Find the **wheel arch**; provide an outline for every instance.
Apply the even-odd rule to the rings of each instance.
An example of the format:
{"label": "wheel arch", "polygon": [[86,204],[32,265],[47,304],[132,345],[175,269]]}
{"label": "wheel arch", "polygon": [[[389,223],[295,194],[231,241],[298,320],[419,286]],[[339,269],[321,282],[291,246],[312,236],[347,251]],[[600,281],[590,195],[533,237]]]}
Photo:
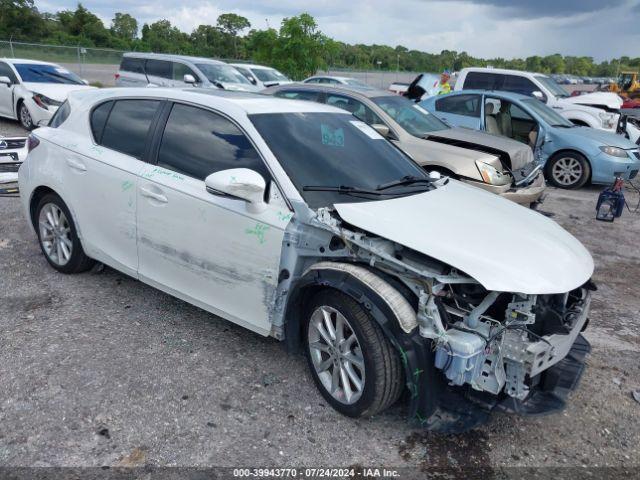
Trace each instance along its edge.
{"label": "wheel arch", "polygon": [[[409,393],[409,416],[425,423],[437,409],[439,394],[445,386],[441,379],[435,370],[431,341],[420,336],[415,319],[417,299],[411,291],[403,289],[400,282],[394,282],[393,277],[374,271],[363,265],[337,262],[320,262],[313,265],[298,279],[289,296],[285,316],[285,345],[290,352],[301,352],[305,305],[312,296],[321,290],[335,290],[347,295],[366,310],[381,328],[401,357],[406,383],[405,388]],[[408,314],[408,309],[412,309],[412,318],[397,318]]]}
{"label": "wheel arch", "polygon": [[83,248],[86,252],[85,242],[81,232],[81,228],[77,219],[77,215],[72,206],[61,193],[50,186],[43,184],[35,188],[30,195],[29,204],[29,216],[32,225],[37,234],[37,220],[35,217],[37,206],[41,199],[46,195],[51,193],[56,195],[61,198],[64,203],[69,210],[71,214],[77,236]]}

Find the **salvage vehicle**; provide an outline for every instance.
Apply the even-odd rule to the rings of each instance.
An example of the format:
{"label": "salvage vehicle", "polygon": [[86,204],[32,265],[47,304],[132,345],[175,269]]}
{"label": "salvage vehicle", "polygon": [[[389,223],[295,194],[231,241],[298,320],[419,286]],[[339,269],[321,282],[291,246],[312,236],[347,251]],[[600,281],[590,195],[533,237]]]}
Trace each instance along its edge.
{"label": "salvage vehicle", "polygon": [[50,119],[71,91],[91,89],[96,87],[87,86],[87,82],[68,70],[56,64],[32,60],[11,58],[0,58],[0,117],[18,120],[23,128],[31,130]]}
{"label": "salvage vehicle", "polygon": [[504,197],[527,207],[540,201],[546,186],[541,168],[535,161],[531,149],[513,140],[503,139],[468,129],[452,128],[424,109],[405,98],[395,95],[391,92],[369,88],[364,90],[353,87],[291,84],[267,89],[263,93],[283,98],[309,100],[335,106],[351,112],[354,116],[372,127],[426,169],[435,170]]}
{"label": "salvage vehicle", "polygon": [[47,262],[61,273],[78,273],[98,261],[259,334],[282,340],[291,351],[306,351],[310,372],[322,396],[340,413],[353,417],[374,415],[395,403],[406,390],[411,417],[426,428],[458,432],[480,424],[493,409],[532,414],[559,410],[580,376],[589,345],[579,333],[586,327],[591,295],[593,260],[582,244],[548,217],[458,181],[425,171],[373,129],[341,109],[322,104],[203,89],[105,89],[73,94],[50,126],[34,131],[28,141],[29,154],[19,172],[20,199]]}
{"label": "salvage vehicle", "polygon": [[241,63],[233,63],[232,65],[255,86],[262,90],[269,87],[283,84],[292,83],[292,80],[287,77],[279,71],[273,68],[261,65]]}
{"label": "salvage vehicle", "polygon": [[530,146],[539,164],[544,166],[547,180],[556,187],[572,189],[581,187],[587,183],[611,185],[617,177],[633,180],[640,169],[640,155],[638,146],[622,136],[605,131],[575,125],[535,98],[508,92],[489,92],[481,90],[465,90],[421,101],[420,105],[453,125],[484,131],[495,135],[508,137]]}
{"label": "salvage vehicle", "polygon": [[374,88],[356,79],[351,77],[320,75],[309,77],[301,82],[304,83],[316,84],[337,85],[342,85],[355,87],[363,89]]}
{"label": "salvage vehicle", "polygon": [[621,134],[636,142],[640,139],[640,128],[635,124],[626,122],[625,116],[621,114],[622,99],[616,94],[608,92],[593,92],[578,96],[572,96],[552,78],[543,74],[512,70],[487,68],[465,68],[460,73],[454,87],[455,91],[472,89],[477,90],[507,91],[534,97],[545,103],[566,119],[577,125],[590,127],[615,133]]}
{"label": "salvage vehicle", "polygon": [[214,88],[237,91],[257,91],[261,90],[254,85],[234,67],[224,62],[207,58],[168,54],[142,53],[131,52],[123,54],[119,69],[115,76],[115,86],[120,87],[192,87]]}

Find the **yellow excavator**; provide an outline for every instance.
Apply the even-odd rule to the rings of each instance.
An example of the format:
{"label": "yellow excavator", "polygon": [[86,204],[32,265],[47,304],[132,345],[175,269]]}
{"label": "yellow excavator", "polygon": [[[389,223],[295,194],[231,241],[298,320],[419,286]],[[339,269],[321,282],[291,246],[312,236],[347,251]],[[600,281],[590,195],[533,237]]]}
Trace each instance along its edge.
{"label": "yellow excavator", "polygon": [[611,83],[609,86],[609,91],[617,93],[623,97],[634,99],[640,97],[640,83],[637,72],[625,71],[626,72],[621,72],[616,83]]}

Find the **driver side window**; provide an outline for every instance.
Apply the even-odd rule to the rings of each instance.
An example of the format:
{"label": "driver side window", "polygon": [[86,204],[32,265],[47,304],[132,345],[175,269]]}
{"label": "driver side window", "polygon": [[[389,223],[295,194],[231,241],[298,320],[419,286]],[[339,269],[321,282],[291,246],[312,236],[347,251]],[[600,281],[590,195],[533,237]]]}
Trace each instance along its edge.
{"label": "driver side window", "polygon": [[13,84],[17,84],[18,82],[17,78],[15,74],[9,65],[3,62],[0,62],[0,76],[5,76],[9,78]]}

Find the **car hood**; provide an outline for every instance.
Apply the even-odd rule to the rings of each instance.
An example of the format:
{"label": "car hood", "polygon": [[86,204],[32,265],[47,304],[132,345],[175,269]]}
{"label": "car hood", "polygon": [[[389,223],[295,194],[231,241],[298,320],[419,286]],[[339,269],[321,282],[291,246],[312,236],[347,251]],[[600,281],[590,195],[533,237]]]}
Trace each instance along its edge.
{"label": "car hood", "polygon": [[569,128],[565,128],[555,127],[564,138],[573,137],[573,142],[579,144],[586,139],[600,143],[604,145],[613,146],[627,150],[632,149],[637,149],[638,146],[623,136],[608,131],[587,127],[576,126]]}
{"label": "car hood", "polygon": [[428,192],[400,198],[380,201],[336,204],[335,209],[342,219],[350,224],[434,258],[466,273],[489,290],[529,294],[564,293],[582,285],[591,277],[594,267],[592,257],[580,242],[549,218],[490,193],[454,180],[449,180],[447,184]]}
{"label": "car hood", "polygon": [[610,92],[593,92],[580,95],[567,97],[560,99],[561,102],[566,103],[585,105],[602,105],[612,109],[620,109],[622,105],[622,100],[617,94]]}
{"label": "car hood", "polygon": [[438,141],[451,142],[460,147],[473,149],[488,153],[504,152],[508,154],[511,160],[511,169],[516,170],[522,168],[535,160],[530,147],[522,143],[509,138],[493,135],[483,132],[465,128],[452,128],[435,132],[428,136],[429,140]]}
{"label": "car hood", "polygon": [[65,84],[55,84],[31,82],[25,82],[23,85],[29,90],[34,93],[38,93],[55,100],[62,102],[66,100],[69,93],[73,91],[95,89],[96,87],[87,85]]}

